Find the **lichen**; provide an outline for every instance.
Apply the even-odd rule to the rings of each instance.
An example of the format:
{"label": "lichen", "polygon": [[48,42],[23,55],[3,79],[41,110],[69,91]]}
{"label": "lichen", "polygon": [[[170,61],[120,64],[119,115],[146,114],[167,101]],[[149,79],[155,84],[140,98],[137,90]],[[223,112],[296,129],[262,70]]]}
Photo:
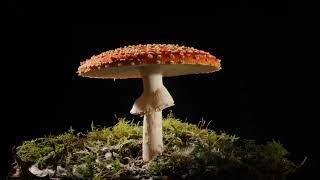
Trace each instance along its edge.
{"label": "lichen", "polygon": [[96,127],[93,123],[90,130],[85,133],[77,133],[72,128],[67,132],[61,135],[56,136],[52,135],[46,137],[24,142],[21,146],[17,147],[17,155],[23,162],[35,165],[40,169],[48,168],[56,171],[58,166],[62,167],[66,170],[66,174],[60,174],[58,178],[65,179],[94,179],[96,180],[132,176],[140,177],[163,176],[173,176],[178,178],[207,177],[213,177],[217,179],[231,179],[235,177],[243,177],[239,179],[285,179],[286,175],[293,172],[298,166],[287,158],[288,152],[280,142],[274,140],[263,144],[258,144],[252,140],[246,140],[234,135],[230,135],[224,132],[220,132],[208,129],[208,125],[205,121],[201,120],[198,125],[190,124],[174,117],[171,112],[163,121],[163,134],[164,148],[162,154],[157,156],[147,163],[142,161],[142,126],[137,123],[120,118],[117,124],[112,127]]}

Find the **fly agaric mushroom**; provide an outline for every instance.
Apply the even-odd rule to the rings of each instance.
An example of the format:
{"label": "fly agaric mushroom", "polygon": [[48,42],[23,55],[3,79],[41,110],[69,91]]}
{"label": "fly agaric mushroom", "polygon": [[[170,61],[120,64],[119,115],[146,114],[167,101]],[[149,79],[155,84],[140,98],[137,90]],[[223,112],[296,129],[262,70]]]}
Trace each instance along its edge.
{"label": "fly agaric mushroom", "polygon": [[162,80],[163,77],[169,77],[183,75],[205,73],[211,73],[220,69],[220,60],[206,52],[199,50],[193,48],[175,45],[157,44],[134,45],[107,51],[82,62],[78,70],[80,76],[95,78],[109,78],[116,79],[139,78],[143,78],[143,93],[135,102],[130,112],[132,114],[144,116],[143,125],[143,160],[148,161],[162,152],[163,147],[162,128],[162,110],[166,108],[174,105],[174,101],[168,91],[164,86]]}

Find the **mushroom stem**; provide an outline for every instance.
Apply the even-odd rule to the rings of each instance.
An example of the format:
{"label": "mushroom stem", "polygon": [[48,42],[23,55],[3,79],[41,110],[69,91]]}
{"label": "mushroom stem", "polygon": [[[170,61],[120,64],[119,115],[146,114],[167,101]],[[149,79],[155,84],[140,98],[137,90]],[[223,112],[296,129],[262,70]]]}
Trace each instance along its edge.
{"label": "mushroom stem", "polygon": [[155,156],[161,153],[163,148],[162,124],[162,111],[157,111],[159,112],[154,112],[144,115],[143,128],[143,146],[142,144],[143,159],[144,161],[148,161],[152,159]]}
{"label": "mushroom stem", "polygon": [[[142,145],[143,159],[144,161],[148,161],[152,159],[156,155],[161,153],[163,146],[162,123],[162,110],[157,112],[152,110],[148,113],[144,115],[143,128],[143,147]],[[143,86],[144,88],[143,95],[151,97],[160,89],[164,88],[162,79],[162,75],[160,72],[160,68],[154,67],[150,68],[141,68],[140,72],[143,77]]]}
{"label": "mushroom stem", "polygon": [[143,161],[149,161],[155,156],[161,153],[163,148],[162,123],[162,110],[166,108],[174,105],[173,99],[163,84],[162,78],[162,74],[159,66],[151,66],[147,67],[143,67],[139,70],[143,78],[143,86],[144,90],[142,94],[136,101],[131,111],[132,114],[137,114],[144,115],[143,128]]}

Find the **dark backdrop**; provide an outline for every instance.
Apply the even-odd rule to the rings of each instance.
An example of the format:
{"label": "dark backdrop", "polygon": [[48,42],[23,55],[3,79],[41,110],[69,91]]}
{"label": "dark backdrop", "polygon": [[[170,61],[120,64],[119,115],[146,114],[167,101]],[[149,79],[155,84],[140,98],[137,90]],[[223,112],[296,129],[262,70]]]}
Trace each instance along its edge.
{"label": "dark backdrop", "polygon": [[92,9],[83,5],[79,8],[74,8],[70,5],[61,9],[47,5],[41,8],[35,5],[10,1],[6,15],[3,50],[6,56],[2,60],[1,65],[4,112],[1,121],[1,173],[5,175],[12,161],[10,152],[13,145],[19,145],[22,141],[50,134],[58,134],[68,130],[70,126],[82,132],[89,128],[91,122],[109,127],[116,123],[114,116],[140,120],[140,118],[129,114],[134,101],[142,91],[141,79],[115,80],[90,79],[78,77],[76,72],[80,62],[104,51],[131,44],[160,43],[171,43],[195,47],[209,52],[222,60],[222,70],[212,74],[183,76],[164,79],[164,83],[173,96],[176,105],[170,108],[176,116],[196,124],[200,119],[212,120],[210,127],[218,130],[263,142],[274,139],[280,140],[289,151],[292,159],[299,162],[306,156],[309,158],[305,165],[296,175],[297,179],[311,177],[316,161],[314,156],[315,119],[316,109],[313,103],[315,98],[314,71],[304,69],[306,61],[298,56],[299,49],[304,45],[299,43],[299,26],[294,25],[295,20],[290,16],[286,4],[269,5],[257,4],[238,4],[231,6],[212,7],[208,5],[189,4],[185,10],[178,6],[162,6],[158,9],[153,7],[144,9],[140,7],[126,11],[131,7],[109,6]]}

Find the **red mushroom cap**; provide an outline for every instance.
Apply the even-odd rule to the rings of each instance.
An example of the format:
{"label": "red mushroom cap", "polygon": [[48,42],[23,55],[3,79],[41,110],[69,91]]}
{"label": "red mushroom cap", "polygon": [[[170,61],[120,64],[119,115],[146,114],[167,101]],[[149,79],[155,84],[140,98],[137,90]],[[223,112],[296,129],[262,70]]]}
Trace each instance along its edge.
{"label": "red mushroom cap", "polygon": [[220,60],[207,52],[188,47],[169,44],[149,44],[145,45],[133,45],[104,52],[87,60],[82,62],[78,70],[79,75],[82,76],[96,78],[114,78],[118,79],[133,78],[141,78],[139,68],[147,66],[159,66],[164,77],[168,77],[191,74],[206,73],[217,71],[221,69]]}

